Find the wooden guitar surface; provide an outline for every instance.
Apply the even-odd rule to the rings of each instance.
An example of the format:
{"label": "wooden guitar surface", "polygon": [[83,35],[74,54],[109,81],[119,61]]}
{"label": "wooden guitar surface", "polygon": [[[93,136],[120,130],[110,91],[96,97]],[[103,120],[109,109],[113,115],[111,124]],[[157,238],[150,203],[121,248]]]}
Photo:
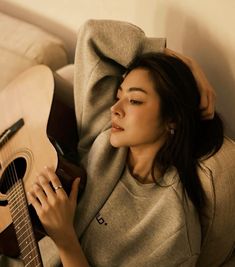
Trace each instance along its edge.
{"label": "wooden guitar surface", "polygon": [[[48,120],[53,125],[54,119],[51,114],[54,96],[55,80],[52,71],[47,67],[43,65],[39,65],[31,68],[19,76],[0,93],[0,186],[0,200],[8,199],[9,190],[11,185],[7,181],[12,179],[12,169],[16,169],[23,183],[24,189],[27,192],[35,181],[38,173],[46,166],[48,166],[62,176],[69,176],[66,172],[72,169],[71,181],[61,181],[68,191],[72,180],[80,174],[76,170],[76,166],[67,161],[60,160],[57,151],[48,138]],[[4,206],[0,206],[0,235],[12,226],[12,216],[8,205]],[[9,138],[5,138],[6,132],[19,120],[23,120],[23,125],[21,125],[13,135],[9,135]],[[61,131],[72,131],[72,129],[67,129],[62,126]],[[15,256],[15,251],[9,251],[8,255]],[[60,120],[58,111],[57,121],[57,129]],[[11,240],[7,246],[11,250]],[[64,132],[59,132],[58,137],[62,134]],[[2,253],[1,248],[2,244],[0,244],[0,253]],[[56,127],[51,127],[52,131]],[[27,198],[28,205],[30,204]],[[13,234],[11,228],[11,235]]]}
{"label": "wooden guitar surface", "polygon": [[[1,116],[0,127],[0,133],[4,132],[9,127],[23,117],[24,125],[0,150],[0,177],[2,177],[4,171],[11,162],[18,158],[26,159],[27,165],[23,179],[26,192],[29,190],[39,171],[45,166],[49,164],[55,170],[58,162],[56,150],[52,146],[47,136],[46,130],[52,102],[54,90],[54,80],[51,72],[46,66],[37,66],[30,69],[22,74],[0,93],[0,112]],[[3,220],[0,220],[0,229],[2,230],[8,225],[2,225]],[[6,210],[6,214],[9,214],[8,207],[1,207],[1,211]]]}

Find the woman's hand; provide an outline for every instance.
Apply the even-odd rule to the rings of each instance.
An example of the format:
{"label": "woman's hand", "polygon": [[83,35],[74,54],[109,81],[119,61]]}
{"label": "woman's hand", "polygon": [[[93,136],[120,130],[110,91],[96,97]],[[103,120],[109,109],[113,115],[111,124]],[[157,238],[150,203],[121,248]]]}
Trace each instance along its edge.
{"label": "woman's hand", "polygon": [[171,50],[167,48],[165,48],[165,53],[169,55],[175,56],[179,58],[185,62],[190,68],[193,74],[198,85],[199,91],[201,98],[200,103],[200,107],[203,120],[204,119],[213,119],[215,110],[215,103],[216,95],[214,90],[212,86],[207,79],[205,75],[200,67],[197,63],[197,62],[192,59],[181,54]]}
{"label": "woman's hand", "polygon": [[[75,231],[73,225],[74,216],[75,212],[78,190],[79,180],[78,178],[74,180],[71,191],[68,197],[66,193],[62,187],[59,179],[54,172],[49,169],[50,168],[46,168],[43,172],[39,174],[37,178],[37,182],[33,184],[32,189],[28,192],[28,196],[29,200],[32,204],[36,211],[38,215],[40,220],[49,236],[53,239],[57,246],[61,246],[62,247],[66,245],[65,242],[68,243],[73,242],[76,237]],[[49,183],[51,182],[52,186]]]}

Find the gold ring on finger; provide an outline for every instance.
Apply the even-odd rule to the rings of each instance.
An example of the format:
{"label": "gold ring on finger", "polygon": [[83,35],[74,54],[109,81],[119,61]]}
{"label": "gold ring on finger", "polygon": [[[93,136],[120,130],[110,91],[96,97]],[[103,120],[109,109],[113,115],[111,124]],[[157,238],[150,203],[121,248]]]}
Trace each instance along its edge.
{"label": "gold ring on finger", "polygon": [[63,189],[63,186],[61,185],[57,186],[55,186],[54,189],[56,191],[60,189]]}

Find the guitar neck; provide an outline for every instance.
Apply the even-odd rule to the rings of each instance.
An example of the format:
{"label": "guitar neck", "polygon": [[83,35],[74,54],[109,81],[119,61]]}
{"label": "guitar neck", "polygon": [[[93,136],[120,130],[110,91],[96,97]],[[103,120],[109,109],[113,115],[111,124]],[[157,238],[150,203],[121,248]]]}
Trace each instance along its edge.
{"label": "guitar neck", "polygon": [[43,267],[41,256],[39,250],[38,244],[35,238],[33,229],[28,209],[27,201],[25,195],[23,183],[21,179],[18,179],[13,185],[8,192],[8,201],[10,210],[17,239],[20,252],[20,256],[24,263],[25,267]]}

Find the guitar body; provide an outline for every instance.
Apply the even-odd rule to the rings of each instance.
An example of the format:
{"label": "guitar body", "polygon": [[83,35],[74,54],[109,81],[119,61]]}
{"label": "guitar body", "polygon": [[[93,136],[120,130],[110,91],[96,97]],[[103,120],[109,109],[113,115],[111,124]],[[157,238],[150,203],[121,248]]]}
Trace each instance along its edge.
{"label": "guitar body", "polygon": [[[58,97],[56,93],[56,85],[55,78],[51,70],[47,66],[39,65],[29,69],[18,77],[2,91],[0,93],[0,135],[22,118],[23,123],[12,136],[3,140],[0,149],[0,200],[8,199],[8,193],[12,186],[11,177],[12,169],[16,170],[18,179],[22,179],[25,192],[29,190],[31,186],[36,180],[37,175],[46,165],[57,172],[66,191],[69,192],[73,179],[79,176],[82,178],[82,182],[81,191],[85,185],[85,172],[74,164],[65,159],[58,151],[58,147],[52,144],[52,140],[57,144],[60,142],[66,146],[66,142],[71,141],[71,147],[75,145],[77,141],[75,117],[73,108],[63,103],[63,98]],[[10,256],[15,257],[19,255],[19,248],[17,243],[9,205],[4,206],[0,206],[0,253]],[[30,207],[30,213],[35,233],[40,233],[36,239],[40,239],[45,233],[33,209]],[[30,206],[28,199],[26,203]]]}

